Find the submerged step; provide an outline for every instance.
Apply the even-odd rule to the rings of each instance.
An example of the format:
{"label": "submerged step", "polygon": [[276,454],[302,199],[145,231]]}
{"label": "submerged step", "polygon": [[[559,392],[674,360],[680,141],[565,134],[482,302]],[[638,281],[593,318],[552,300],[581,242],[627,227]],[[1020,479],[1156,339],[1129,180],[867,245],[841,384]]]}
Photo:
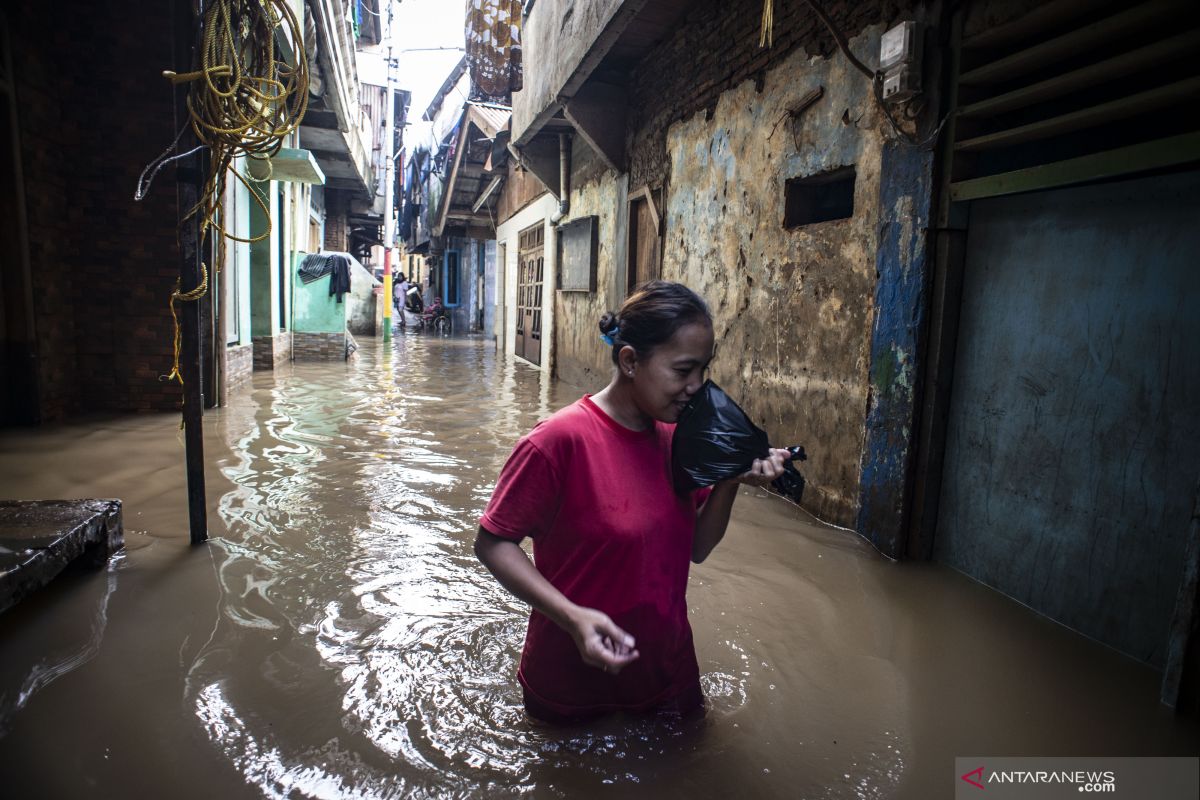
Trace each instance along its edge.
{"label": "submerged step", "polygon": [[22,501],[0,501],[0,614],[27,595],[50,582],[71,562],[81,557],[91,566],[102,567],[111,555],[123,547],[122,501],[107,499]]}

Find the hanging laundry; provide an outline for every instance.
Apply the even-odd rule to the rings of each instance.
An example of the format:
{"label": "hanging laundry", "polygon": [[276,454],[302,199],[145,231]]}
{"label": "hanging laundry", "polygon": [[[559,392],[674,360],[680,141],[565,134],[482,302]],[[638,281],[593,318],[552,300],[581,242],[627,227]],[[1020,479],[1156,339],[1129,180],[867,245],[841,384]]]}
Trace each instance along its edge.
{"label": "hanging laundry", "polygon": [[350,291],[351,271],[351,266],[349,258],[343,255],[334,254],[327,257],[331,267],[331,272],[329,296],[336,295],[338,304],[343,303],[343,295]]}
{"label": "hanging laundry", "polygon": [[312,283],[330,273],[332,269],[330,262],[330,257],[318,254],[311,254],[304,257],[298,272],[299,276],[304,284]]}

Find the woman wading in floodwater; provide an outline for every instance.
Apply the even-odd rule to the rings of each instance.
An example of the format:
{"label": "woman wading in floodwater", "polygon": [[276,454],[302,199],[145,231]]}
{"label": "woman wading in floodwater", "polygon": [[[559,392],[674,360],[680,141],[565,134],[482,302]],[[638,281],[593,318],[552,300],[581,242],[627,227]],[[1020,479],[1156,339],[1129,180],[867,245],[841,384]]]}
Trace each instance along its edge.
{"label": "woman wading in floodwater", "polygon": [[[671,710],[686,713],[702,707],[703,698],[685,597],[689,563],[703,561],[725,534],[738,483],[764,486],[782,473],[787,450],[775,450],[740,477],[683,498],[673,491],[670,466],[671,435],[682,408],[701,385],[715,345],[711,317],[703,299],[681,284],[654,281],[639,287],[615,315],[607,312],[599,323],[603,338],[613,346],[614,378],[603,391],[583,398],[541,422],[517,444],[502,471],[480,525],[474,552],[506,589],[533,606],[518,673],[527,713],[537,720],[560,723],[577,722],[615,711]],[[533,539],[533,564],[518,544],[526,535]]]}

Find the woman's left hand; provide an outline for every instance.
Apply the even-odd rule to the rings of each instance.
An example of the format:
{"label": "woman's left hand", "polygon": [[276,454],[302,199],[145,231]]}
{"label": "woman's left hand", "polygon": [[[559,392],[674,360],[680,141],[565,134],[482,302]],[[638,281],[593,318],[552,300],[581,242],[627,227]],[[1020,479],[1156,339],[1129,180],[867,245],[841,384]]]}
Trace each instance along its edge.
{"label": "woman's left hand", "polygon": [[749,470],[736,478],[737,482],[753,486],[766,486],[783,474],[785,465],[791,457],[789,450],[772,448],[768,457],[764,459],[756,459]]}

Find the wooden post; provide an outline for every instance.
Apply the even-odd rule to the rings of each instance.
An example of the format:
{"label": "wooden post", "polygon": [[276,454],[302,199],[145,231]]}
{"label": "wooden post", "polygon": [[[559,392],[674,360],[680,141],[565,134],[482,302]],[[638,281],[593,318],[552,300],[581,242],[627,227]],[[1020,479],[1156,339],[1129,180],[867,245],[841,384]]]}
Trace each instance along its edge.
{"label": "wooden post", "polygon": [[[185,458],[188,493],[190,539],[193,545],[207,540],[206,498],[203,454],[201,340],[199,301],[177,303],[181,331],[180,371],[183,379],[184,398],[182,411],[185,430]],[[177,161],[176,188],[180,224],[178,238],[180,249],[180,291],[186,293],[201,284],[201,260],[200,221],[198,215],[182,219],[197,203],[205,159],[201,152]],[[191,0],[177,0],[173,5],[175,71],[184,72],[191,70],[197,22]],[[187,117],[185,101],[188,89],[186,84],[174,88],[174,120],[177,131]],[[190,127],[179,143],[179,152],[186,152],[197,145]]]}
{"label": "wooden post", "polygon": [[1200,640],[1196,637],[1200,623],[1200,526],[1200,486],[1198,486],[1186,538],[1183,571],[1169,636],[1167,656],[1161,693],[1161,701],[1170,707],[1195,714],[1200,710]]}

